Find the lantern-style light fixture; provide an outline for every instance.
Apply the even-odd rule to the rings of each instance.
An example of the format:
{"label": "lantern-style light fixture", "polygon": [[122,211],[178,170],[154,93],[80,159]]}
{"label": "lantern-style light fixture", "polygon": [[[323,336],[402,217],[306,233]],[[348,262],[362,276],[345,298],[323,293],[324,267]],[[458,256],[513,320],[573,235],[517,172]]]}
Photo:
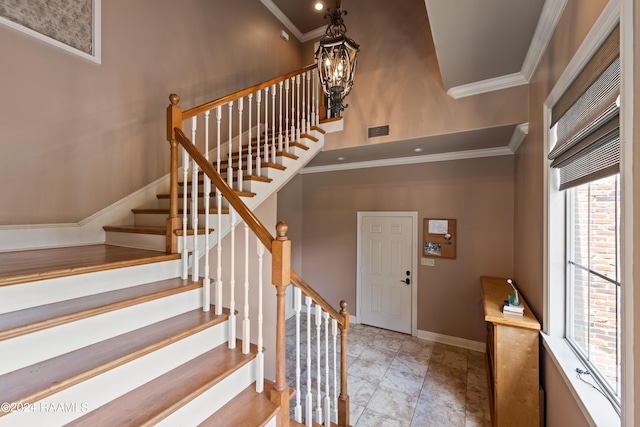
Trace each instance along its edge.
{"label": "lantern-style light fixture", "polygon": [[333,11],[329,8],[325,18],[330,17],[330,22],[324,35],[319,42],[319,47],[315,54],[321,83],[324,92],[328,99],[328,109],[330,117],[340,117],[340,112],[349,106],[342,102],[352,89],[359,49],[359,45],[353,40],[346,36],[346,27],[342,17],[348,13],[341,9],[341,0],[336,0],[336,7]]}

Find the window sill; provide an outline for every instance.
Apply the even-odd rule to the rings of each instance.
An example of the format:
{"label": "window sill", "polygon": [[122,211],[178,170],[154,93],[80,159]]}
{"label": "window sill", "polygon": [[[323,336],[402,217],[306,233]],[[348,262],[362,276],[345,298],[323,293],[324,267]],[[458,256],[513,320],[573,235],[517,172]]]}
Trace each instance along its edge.
{"label": "window sill", "polygon": [[575,369],[579,368],[587,370],[563,338],[552,337],[544,333],[540,333],[543,343],[555,365],[561,374],[564,381],[575,398],[577,403],[590,425],[595,426],[620,426],[621,422],[620,417],[611,404],[606,398],[597,391],[577,378]]}

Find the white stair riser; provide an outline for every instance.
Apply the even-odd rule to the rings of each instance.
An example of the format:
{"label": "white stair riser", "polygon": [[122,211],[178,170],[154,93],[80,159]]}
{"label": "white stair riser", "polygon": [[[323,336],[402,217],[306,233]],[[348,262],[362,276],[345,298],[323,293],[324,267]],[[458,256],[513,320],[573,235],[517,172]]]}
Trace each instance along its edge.
{"label": "white stair riser", "polygon": [[[8,426],[15,427],[23,426],[28,427],[39,425],[54,426],[61,426],[136,388],[210,350],[220,345],[224,345],[228,339],[228,326],[225,322],[185,338],[78,384],[45,398],[38,402],[29,402],[34,412],[30,413],[13,413],[0,418],[0,427]],[[75,404],[72,411],[56,411],[46,410],[61,404]],[[222,395],[232,393],[224,388],[217,388],[217,394]],[[230,399],[235,395],[231,394]]]}
{"label": "white stair riser", "polygon": [[168,427],[177,426],[194,426],[199,424],[219,409],[256,380],[255,375],[255,366],[256,360],[254,359],[231,374],[227,377],[181,408],[156,424],[157,427],[164,426]]}
{"label": "white stair riser", "polygon": [[166,236],[162,235],[158,235],[135,233],[118,232],[112,231],[107,231],[105,243],[110,245],[149,250],[166,251]]}
{"label": "white stair riser", "polygon": [[183,313],[201,307],[202,303],[202,288],[189,291],[136,305],[28,334],[0,342],[0,375],[10,372],[119,335]]}
{"label": "white stair riser", "polygon": [[15,285],[0,287],[0,313],[4,313],[90,295],[171,278],[180,276],[181,260],[173,260],[158,263],[154,263],[91,273],[38,281]]}

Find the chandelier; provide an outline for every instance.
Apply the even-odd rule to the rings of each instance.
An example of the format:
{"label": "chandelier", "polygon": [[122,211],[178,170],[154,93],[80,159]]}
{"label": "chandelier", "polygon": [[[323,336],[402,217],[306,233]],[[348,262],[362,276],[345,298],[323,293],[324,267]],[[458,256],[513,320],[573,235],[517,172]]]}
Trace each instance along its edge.
{"label": "chandelier", "polygon": [[336,0],[336,7],[333,11],[329,8],[325,18],[330,17],[330,23],[327,27],[325,34],[319,42],[319,48],[315,53],[321,84],[328,101],[327,109],[330,113],[330,117],[337,117],[348,106],[342,102],[352,89],[357,60],[357,54],[360,46],[353,40],[346,36],[346,28],[342,17],[348,12],[341,10],[341,0]]}

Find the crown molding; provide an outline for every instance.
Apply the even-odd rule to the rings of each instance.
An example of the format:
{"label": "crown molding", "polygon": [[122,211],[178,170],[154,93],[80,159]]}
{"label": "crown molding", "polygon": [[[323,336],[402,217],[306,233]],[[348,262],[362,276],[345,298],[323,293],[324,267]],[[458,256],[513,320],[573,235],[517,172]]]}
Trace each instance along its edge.
{"label": "crown molding", "polygon": [[330,172],[389,166],[393,166],[435,162],[489,157],[509,155],[513,155],[513,152],[507,146],[491,148],[471,150],[416,156],[375,160],[369,161],[335,164],[322,166],[313,166],[303,168],[300,173],[304,174]]}
{"label": "crown molding", "polygon": [[528,134],[529,127],[529,123],[524,123],[519,125],[515,128],[509,143],[508,143],[507,147],[514,155]]}
{"label": "crown molding", "polygon": [[326,31],[326,26],[324,27],[320,27],[316,29],[309,32],[303,34],[302,37],[301,42],[305,42],[319,38],[325,35]]}
{"label": "crown molding", "polygon": [[522,85],[529,83],[552,37],[566,5],[567,0],[547,0],[544,5],[530,45],[526,55],[520,72],[476,82],[450,88],[447,93],[455,99],[475,95]]}
{"label": "crown molding", "polygon": [[531,43],[526,56],[524,60],[521,72],[527,81],[530,81],[550,41],[553,35],[567,3],[567,0],[546,0],[544,5]]}
{"label": "crown molding", "polygon": [[263,5],[293,34],[298,40],[302,42],[303,36],[301,32],[271,0],[260,0]]}
{"label": "crown molding", "polygon": [[450,88],[447,92],[450,96],[456,99],[494,91],[527,84],[528,80],[520,72],[507,75],[484,80]]}

